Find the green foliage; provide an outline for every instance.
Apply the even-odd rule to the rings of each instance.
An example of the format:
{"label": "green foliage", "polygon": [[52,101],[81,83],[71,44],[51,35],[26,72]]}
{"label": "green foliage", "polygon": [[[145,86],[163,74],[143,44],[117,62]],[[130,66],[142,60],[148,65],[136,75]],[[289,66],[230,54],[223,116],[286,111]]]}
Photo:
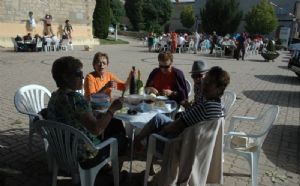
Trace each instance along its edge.
{"label": "green foliage", "polygon": [[121,18],[125,15],[125,12],[124,7],[120,0],[110,0],[110,23],[114,25],[116,25],[116,24],[121,22]]}
{"label": "green foliage", "polygon": [[259,4],[252,8],[245,16],[245,23],[246,21],[245,29],[251,34],[268,34],[275,30],[277,27],[278,23],[276,15],[272,5],[269,4],[267,0],[261,0]]}
{"label": "green foliage", "polygon": [[269,51],[272,52],[276,51],[275,46],[272,40],[269,40],[266,48],[268,52]]}
{"label": "green foliage", "polygon": [[191,28],[194,25],[195,21],[196,20],[194,11],[192,6],[190,5],[188,6],[184,6],[184,7],[180,15],[180,19],[183,26],[187,28]]}
{"label": "green foliage", "polygon": [[94,36],[98,38],[104,39],[107,38],[108,34],[108,29],[110,22],[110,0],[96,0],[96,4],[93,15],[93,20]]}
{"label": "green foliage", "polygon": [[135,30],[139,30],[144,29],[148,31],[161,32],[162,28],[163,25],[170,20],[172,11],[172,5],[170,0],[126,0],[125,5],[125,7],[126,13],[129,19]]}
{"label": "green foliage", "polygon": [[125,8],[126,14],[130,21],[132,25],[134,30],[138,30],[143,29],[143,0],[126,0],[125,3]]}
{"label": "green foliage", "polygon": [[206,2],[205,6],[200,12],[202,25],[201,25],[203,29],[206,33],[212,33],[213,31],[217,31],[219,35],[223,35],[234,33],[237,29],[239,25],[243,15],[243,13],[239,8],[239,1],[233,0],[210,0]]}

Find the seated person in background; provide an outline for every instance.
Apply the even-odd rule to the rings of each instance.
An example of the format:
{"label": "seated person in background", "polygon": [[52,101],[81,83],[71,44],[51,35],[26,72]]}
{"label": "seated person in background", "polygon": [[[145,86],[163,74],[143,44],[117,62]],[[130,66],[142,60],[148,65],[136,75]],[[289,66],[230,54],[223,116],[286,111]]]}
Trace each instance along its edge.
{"label": "seated person in background", "polygon": [[202,92],[203,88],[203,80],[207,71],[209,70],[205,62],[201,60],[197,60],[199,61],[194,61],[192,68],[191,75],[192,80],[193,78],[194,84],[194,100],[189,102],[188,100],[185,100],[181,102],[181,105],[186,109],[190,108],[194,105],[196,105],[203,102],[203,96]]}
{"label": "seated person in background", "polygon": [[31,33],[29,33],[23,37],[24,41],[32,41],[33,39],[31,35]]}
{"label": "seated person in background", "polygon": [[210,69],[207,73],[203,80],[203,101],[200,103],[192,106],[192,108],[182,113],[179,118],[174,121],[170,118],[163,114],[158,114],[152,118],[149,122],[141,131],[135,138],[136,150],[142,150],[143,145],[139,142],[152,133],[159,133],[164,136],[168,138],[172,138],[178,136],[185,128],[196,124],[200,122],[219,118],[223,115],[222,111],[221,102],[221,98],[227,85],[229,84],[230,80],[229,74],[220,67],[215,66]]}
{"label": "seated person in background", "polygon": [[[58,88],[55,92],[53,92],[48,104],[47,119],[54,121],[61,122],[67,125],[73,126],[81,131],[96,145],[100,144],[101,142],[110,137],[115,137],[118,141],[118,149],[119,154],[123,154],[127,148],[127,139],[125,136],[125,131],[117,131],[115,124],[112,120],[114,112],[122,108],[122,99],[116,99],[108,109],[106,113],[100,113],[96,116],[94,115],[90,106],[81,94],[75,91],[82,88],[82,78],[83,80],[82,64],[80,60],[70,56],[66,57],[62,57],[54,61],[52,68],[52,75]],[[89,168],[101,161],[109,154],[109,147],[102,150],[94,152],[84,146],[80,146],[79,148],[80,157],[79,162],[83,168]],[[104,133],[104,139],[98,137]]]}
{"label": "seated person in background", "polygon": [[146,83],[145,90],[146,93],[150,94],[154,94],[158,96],[160,95],[162,96],[166,96],[170,99],[174,100],[178,103],[179,103],[184,100],[188,99],[188,92],[186,82],[186,80],[182,71],[174,67],[172,67],[173,61],[173,57],[172,53],[168,51],[169,52],[161,52],[158,56],[159,68],[155,68],[150,74]]}
{"label": "seated person in background", "polygon": [[126,82],[122,81],[116,76],[112,73],[107,70],[109,62],[108,54],[99,52],[94,55],[93,63],[94,71],[89,73],[86,77],[84,83],[85,96],[86,100],[90,101],[90,96],[96,93],[104,93],[111,97],[112,95],[112,88],[116,88],[121,91],[125,89],[127,84],[130,79],[129,77]]}
{"label": "seated person in background", "polygon": [[15,39],[16,42],[23,42],[23,39],[22,38],[18,33]]}

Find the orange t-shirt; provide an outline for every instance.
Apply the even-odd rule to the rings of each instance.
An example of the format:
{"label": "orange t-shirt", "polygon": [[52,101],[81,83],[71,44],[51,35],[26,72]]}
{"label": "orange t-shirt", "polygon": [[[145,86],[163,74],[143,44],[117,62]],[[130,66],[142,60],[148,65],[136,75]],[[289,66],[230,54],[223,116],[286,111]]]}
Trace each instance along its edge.
{"label": "orange t-shirt", "polygon": [[[84,87],[85,93],[84,95],[87,100],[90,100],[90,96],[95,93],[96,93],[103,87],[104,87],[107,82],[111,81],[115,81],[117,84],[117,89],[120,90],[124,90],[125,88],[125,82],[118,79],[115,75],[110,72],[107,71],[104,75],[104,76],[102,79],[96,72],[92,72],[88,74],[87,75],[84,82]],[[110,88],[105,90],[105,93],[111,97],[112,95],[112,88],[111,90]]]}
{"label": "orange t-shirt", "polygon": [[174,90],[176,85],[176,80],[174,71],[173,71],[166,73],[165,74],[160,71],[159,70],[153,79],[153,84],[152,86],[160,92],[165,89]]}

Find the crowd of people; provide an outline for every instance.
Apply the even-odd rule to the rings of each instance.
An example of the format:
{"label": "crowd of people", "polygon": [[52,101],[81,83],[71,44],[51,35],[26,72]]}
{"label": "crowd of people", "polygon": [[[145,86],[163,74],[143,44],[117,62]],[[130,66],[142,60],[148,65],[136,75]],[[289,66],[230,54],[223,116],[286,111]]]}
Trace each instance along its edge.
{"label": "crowd of people", "polygon": [[239,60],[240,56],[244,61],[245,53],[250,52],[260,53],[266,46],[268,39],[261,36],[249,36],[246,32],[242,32],[237,34],[230,35],[228,34],[224,36],[218,36],[215,31],[211,34],[209,34],[194,32],[190,34],[186,33],[179,33],[173,32],[162,34],[161,36],[157,36],[151,31],[148,36],[144,39],[147,41],[149,52],[156,51],[154,52],[169,51],[176,53],[185,52],[189,50],[193,51],[195,55],[199,51],[209,51],[209,54],[213,54],[217,47],[221,48],[227,56],[231,56]]}
{"label": "crowd of people", "polygon": [[[54,61],[51,72],[54,80],[58,88],[52,95],[48,104],[47,115],[45,119],[56,121],[72,126],[82,131],[96,145],[108,138],[113,137],[117,139],[120,159],[120,164],[122,164],[124,154],[129,146],[124,127],[121,121],[114,118],[115,112],[121,109],[125,99],[121,97],[113,100],[105,113],[95,113],[91,107],[90,98],[95,94],[105,94],[111,97],[112,91],[124,91],[129,84],[132,73],[130,73],[125,81],[119,79],[118,77],[108,70],[109,62],[109,56],[105,53],[99,52],[95,54],[92,64],[94,71],[88,73],[85,77],[82,71],[83,65],[80,60],[71,56],[62,57]],[[153,69],[148,78],[145,87],[145,91],[149,94],[162,95],[176,101],[178,105],[182,105],[187,109],[183,112],[178,114],[175,120],[169,116],[162,114],[156,114],[136,137],[134,142],[136,151],[142,151],[144,148],[140,141],[153,133],[158,133],[168,138],[173,138],[179,135],[184,129],[200,122],[223,117],[221,98],[230,80],[228,72],[217,66],[208,68],[205,62],[201,60],[194,62],[190,73],[194,83],[194,100],[189,100],[188,95],[188,89],[186,83],[185,74],[179,69],[172,66],[175,62],[172,52],[166,51],[158,54],[158,67]],[[79,163],[84,168],[88,168],[102,161],[109,153],[109,148],[92,152],[84,146],[81,146],[79,151],[80,155]],[[78,92],[83,86],[85,91],[84,95]]]}
{"label": "crowd of people", "polygon": [[[22,37],[19,33],[15,38],[15,47],[16,51],[35,51],[48,50],[52,50],[56,51],[60,49],[63,44],[72,44],[72,36],[73,28],[70,22],[70,20],[66,20],[62,30],[57,32],[57,36],[53,31],[52,26],[52,19],[53,21],[52,15],[48,14],[46,14],[44,18],[40,19],[43,23],[44,28],[43,29],[43,34],[41,35],[37,33],[36,28],[37,23],[34,17],[33,18],[33,13],[31,10],[28,15],[29,15],[29,19],[27,21],[27,28],[28,32],[29,33]],[[52,46],[50,47],[44,47],[46,46]]]}

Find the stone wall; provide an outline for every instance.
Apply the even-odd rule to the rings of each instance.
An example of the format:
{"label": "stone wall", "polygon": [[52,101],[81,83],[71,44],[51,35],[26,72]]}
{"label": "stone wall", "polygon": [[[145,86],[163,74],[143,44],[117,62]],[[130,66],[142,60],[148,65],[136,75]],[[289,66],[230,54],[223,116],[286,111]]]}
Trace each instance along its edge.
{"label": "stone wall", "polygon": [[95,5],[95,0],[0,0],[0,45],[3,46],[12,45],[11,41],[8,44],[6,40],[10,40],[10,37],[15,37],[17,34],[24,35],[31,31],[27,29],[28,12],[32,11],[37,24],[34,34],[43,35],[43,23],[42,19],[44,18],[45,14],[51,14],[53,18],[52,27],[54,34],[59,35],[64,25],[65,20],[69,19],[74,31],[72,35],[73,36],[74,44],[77,44],[76,40],[81,41],[80,43],[85,40],[89,42],[93,40],[92,29],[92,17]]}

